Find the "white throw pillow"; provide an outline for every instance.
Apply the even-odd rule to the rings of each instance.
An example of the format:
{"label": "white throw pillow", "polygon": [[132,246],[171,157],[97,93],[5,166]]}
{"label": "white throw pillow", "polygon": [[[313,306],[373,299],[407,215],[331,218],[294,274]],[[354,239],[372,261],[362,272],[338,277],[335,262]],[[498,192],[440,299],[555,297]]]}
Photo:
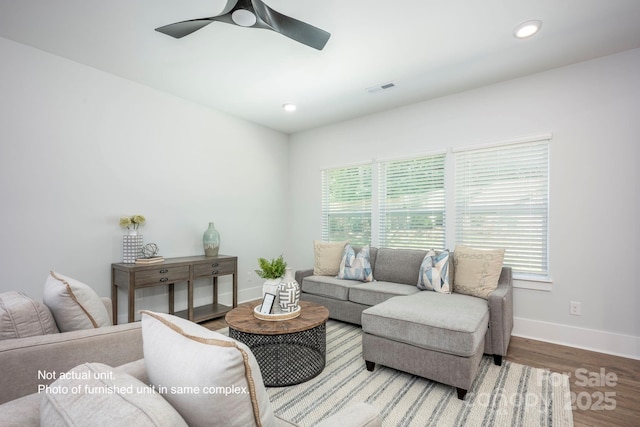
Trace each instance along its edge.
{"label": "white throw pillow", "polygon": [[15,291],[11,291],[0,294],[0,340],[19,338],[56,333],[59,333],[55,321],[50,311],[47,306],[37,301],[33,300],[23,293]]}
{"label": "white throw pillow", "polygon": [[172,315],[142,311],[142,327],[144,358],[149,380],[182,416],[191,427],[218,426],[236,426],[240,427],[259,426],[267,427],[275,425],[275,418],[256,359],[247,346],[226,336],[184,319]]}
{"label": "white throw pillow", "polygon": [[104,304],[98,295],[87,285],[69,277],[51,271],[45,283],[43,301],[51,311],[61,332],[96,328],[112,325],[110,317]]}
{"label": "white throw pillow", "polygon": [[46,427],[79,426],[99,426],[174,427],[188,426],[177,412],[162,396],[140,381],[128,374],[116,371],[106,365],[98,363],[87,363],[78,366],[65,373],[58,373],[58,378],[44,391],[39,392],[42,396],[40,410],[41,426]]}
{"label": "white throw pillow", "polygon": [[451,293],[448,268],[450,255],[448,250],[444,250],[440,254],[436,255],[434,250],[429,250],[421,263],[417,287],[422,290],[429,290],[447,294]]}
{"label": "white throw pillow", "polygon": [[348,243],[344,248],[342,257],[339,268],[338,278],[341,279],[357,280],[365,282],[369,282],[373,281],[373,276],[370,261],[370,249],[368,245],[361,248],[356,256],[354,249]]}
{"label": "white throw pillow", "polygon": [[314,275],[320,275],[335,276],[338,274],[341,260],[344,249],[347,242],[330,242],[314,241]]}
{"label": "white throw pillow", "polygon": [[502,269],[505,251],[504,249],[486,250],[479,250],[464,246],[459,245],[455,247],[454,256],[455,273],[454,282],[454,291],[458,293],[465,294],[487,299],[490,293],[496,289]]}

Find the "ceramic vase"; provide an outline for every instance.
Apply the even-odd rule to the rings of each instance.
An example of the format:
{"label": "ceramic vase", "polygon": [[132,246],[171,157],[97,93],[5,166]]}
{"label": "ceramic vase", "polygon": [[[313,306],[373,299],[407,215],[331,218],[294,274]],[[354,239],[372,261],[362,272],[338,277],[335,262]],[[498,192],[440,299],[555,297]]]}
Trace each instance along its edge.
{"label": "ceramic vase", "polygon": [[123,263],[135,263],[136,259],[142,257],[143,236],[139,234],[132,234],[131,233],[123,236]]}
{"label": "ceramic vase", "polygon": [[298,310],[300,297],[300,287],[295,278],[291,269],[287,267],[285,275],[280,284],[279,291],[280,307],[283,313],[289,313]]}
{"label": "ceramic vase", "polygon": [[217,230],[216,230],[213,222],[210,222],[208,228],[203,235],[203,244],[205,256],[210,257],[214,257],[218,256],[219,249],[220,243],[220,236]]}

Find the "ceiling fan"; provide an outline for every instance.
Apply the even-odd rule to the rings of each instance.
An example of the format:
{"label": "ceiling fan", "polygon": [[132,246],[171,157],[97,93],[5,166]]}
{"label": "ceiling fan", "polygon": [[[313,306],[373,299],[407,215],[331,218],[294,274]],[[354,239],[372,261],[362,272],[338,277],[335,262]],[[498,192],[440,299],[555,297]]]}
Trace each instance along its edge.
{"label": "ceiling fan", "polygon": [[212,17],[183,21],[156,28],[160,32],[176,38],[181,38],[194,32],[215,21],[247,27],[268,29],[279,33],[294,40],[318,50],[322,50],[330,37],[330,33],[306,23],[282,14],[272,9],[260,0],[228,0],[221,14]]}

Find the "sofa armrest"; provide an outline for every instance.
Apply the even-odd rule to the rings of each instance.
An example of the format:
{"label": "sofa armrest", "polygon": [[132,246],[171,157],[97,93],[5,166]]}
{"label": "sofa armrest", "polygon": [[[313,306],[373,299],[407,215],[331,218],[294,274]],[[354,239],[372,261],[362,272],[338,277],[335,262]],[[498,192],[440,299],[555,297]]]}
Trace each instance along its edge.
{"label": "sofa armrest", "polygon": [[333,427],[337,426],[344,427],[382,427],[382,420],[378,412],[371,405],[364,403],[358,403],[344,409],[330,417],[315,425],[318,427]]}
{"label": "sofa armrest", "polygon": [[84,362],[100,362],[114,367],[143,358],[141,324],[139,322],[87,330],[83,330],[0,341],[0,404],[27,395],[38,392],[38,385],[49,385],[61,374]]}
{"label": "sofa armrest", "polygon": [[506,356],[513,326],[513,294],[512,271],[511,267],[503,267],[499,280],[497,288],[489,295],[488,300],[490,316],[489,325],[491,332],[491,346],[492,354],[502,356]]}
{"label": "sofa armrest", "polygon": [[301,286],[302,286],[302,282],[305,277],[312,276],[314,271],[313,269],[309,269],[305,270],[297,270],[295,273],[295,279],[297,283]]}

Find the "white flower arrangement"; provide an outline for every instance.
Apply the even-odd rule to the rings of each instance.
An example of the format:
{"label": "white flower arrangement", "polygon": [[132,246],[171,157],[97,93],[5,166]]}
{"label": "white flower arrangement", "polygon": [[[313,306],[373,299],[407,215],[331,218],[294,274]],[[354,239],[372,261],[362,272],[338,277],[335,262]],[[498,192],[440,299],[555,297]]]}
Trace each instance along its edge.
{"label": "white flower arrangement", "polygon": [[121,227],[126,227],[129,231],[130,227],[134,230],[137,230],[139,226],[145,223],[147,221],[143,215],[133,215],[131,216],[125,216],[121,217],[119,223]]}

